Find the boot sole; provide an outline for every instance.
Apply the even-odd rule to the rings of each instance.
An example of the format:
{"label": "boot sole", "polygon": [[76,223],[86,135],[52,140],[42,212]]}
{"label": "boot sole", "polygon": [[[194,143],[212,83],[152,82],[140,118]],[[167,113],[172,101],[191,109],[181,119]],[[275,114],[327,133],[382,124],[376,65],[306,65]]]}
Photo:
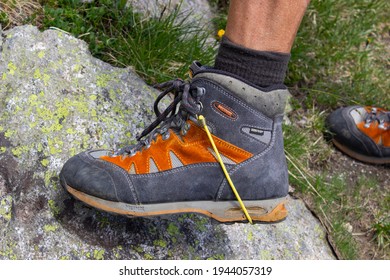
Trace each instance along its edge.
{"label": "boot sole", "polygon": [[[109,201],[86,194],[66,185],[67,191],[77,199],[89,205],[107,212],[133,217],[145,217],[186,213],[196,213],[204,215],[223,223],[248,222],[237,201],[193,201],[137,205],[120,202]],[[287,210],[285,206],[288,197],[265,200],[250,201],[243,201],[254,223],[274,223],[282,221],[287,217]]]}
{"label": "boot sole", "polygon": [[380,158],[376,157],[372,157],[360,154],[352,150],[346,146],[338,142],[337,140],[333,139],[332,140],[332,141],[337,148],[349,156],[353,158],[366,163],[375,164],[389,164],[390,162],[390,158],[386,157]]}

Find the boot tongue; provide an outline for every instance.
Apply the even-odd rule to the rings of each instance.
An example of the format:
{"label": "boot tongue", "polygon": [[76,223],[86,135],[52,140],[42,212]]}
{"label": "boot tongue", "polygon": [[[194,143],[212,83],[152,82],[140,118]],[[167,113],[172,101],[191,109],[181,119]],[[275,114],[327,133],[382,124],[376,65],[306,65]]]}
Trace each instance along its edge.
{"label": "boot tongue", "polygon": [[189,68],[190,76],[191,78],[198,74],[200,72],[205,70],[207,68],[203,66],[202,66],[200,62],[196,61],[194,61]]}

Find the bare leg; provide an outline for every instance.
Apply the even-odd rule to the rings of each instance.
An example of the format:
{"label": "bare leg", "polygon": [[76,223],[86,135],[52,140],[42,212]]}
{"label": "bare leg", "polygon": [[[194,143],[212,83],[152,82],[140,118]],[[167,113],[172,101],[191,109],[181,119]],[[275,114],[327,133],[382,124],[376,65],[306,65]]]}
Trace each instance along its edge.
{"label": "bare leg", "polygon": [[229,10],[228,19],[225,36],[222,40],[215,62],[215,68],[238,76],[260,87],[268,87],[277,84],[283,84],[290,56],[290,52],[298,29],[310,0],[231,0]]}
{"label": "bare leg", "polygon": [[226,30],[226,35],[232,42],[253,50],[272,51],[276,52],[289,53],[293,44],[297,31],[310,0],[231,0],[229,9],[228,20]]}

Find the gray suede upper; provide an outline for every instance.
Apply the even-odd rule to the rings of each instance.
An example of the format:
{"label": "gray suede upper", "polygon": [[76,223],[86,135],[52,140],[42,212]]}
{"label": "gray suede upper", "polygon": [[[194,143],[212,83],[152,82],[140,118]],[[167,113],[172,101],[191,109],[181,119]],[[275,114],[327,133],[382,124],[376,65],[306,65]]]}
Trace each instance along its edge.
{"label": "gray suede upper", "polygon": [[[234,78],[220,74],[203,72],[195,76],[191,83],[195,86],[204,88],[206,93],[201,100],[203,109],[201,113],[205,118],[214,135],[253,154],[251,158],[237,165],[230,164],[226,166],[240,195],[243,200],[260,200],[287,196],[288,189],[288,176],[286,160],[284,154],[282,130],[282,115],[288,92],[284,89],[277,89],[273,92],[266,92],[267,96],[257,97],[265,93],[261,90],[251,86],[247,89],[253,96],[245,100],[241,94],[236,94],[237,88],[243,82]],[[106,200],[126,202],[132,204],[142,204],[180,201],[235,200],[234,195],[226,181],[219,163],[206,163],[183,166],[166,171],[147,174],[130,174],[118,166],[93,156],[101,153],[94,153],[84,152],[70,159],[64,166],[60,176],[63,185],[68,185],[77,190]],[[217,103],[232,112],[231,117],[218,110]],[[236,85],[230,89],[228,79]],[[246,100],[255,100],[250,105]]]}

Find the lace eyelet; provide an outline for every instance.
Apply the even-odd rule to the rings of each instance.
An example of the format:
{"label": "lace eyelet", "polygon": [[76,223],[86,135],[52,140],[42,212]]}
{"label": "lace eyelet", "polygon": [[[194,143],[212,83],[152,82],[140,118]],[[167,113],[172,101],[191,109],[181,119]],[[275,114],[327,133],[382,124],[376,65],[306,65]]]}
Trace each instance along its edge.
{"label": "lace eyelet", "polygon": [[165,134],[166,133],[168,129],[165,127],[163,128],[161,128],[159,132],[162,134]]}
{"label": "lace eyelet", "polygon": [[189,123],[185,123],[185,124],[181,130],[180,133],[182,136],[185,136],[188,132],[191,126]]}
{"label": "lace eyelet", "polygon": [[131,153],[128,155],[131,157],[135,155],[136,155],[137,151],[135,150],[131,150]]}
{"label": "lace eyelet", "polygon": [[170,137],[170,132],[168,132],[164,134],[163,133],[162,138],[164,141],[169,139]]}
{"label": "lace eyelet", "polygon": [[203,106],[202,102],[198,101],[200,102],[197,102],[197,104],[199,107],[199,112],[202,112],[204,107]]}

